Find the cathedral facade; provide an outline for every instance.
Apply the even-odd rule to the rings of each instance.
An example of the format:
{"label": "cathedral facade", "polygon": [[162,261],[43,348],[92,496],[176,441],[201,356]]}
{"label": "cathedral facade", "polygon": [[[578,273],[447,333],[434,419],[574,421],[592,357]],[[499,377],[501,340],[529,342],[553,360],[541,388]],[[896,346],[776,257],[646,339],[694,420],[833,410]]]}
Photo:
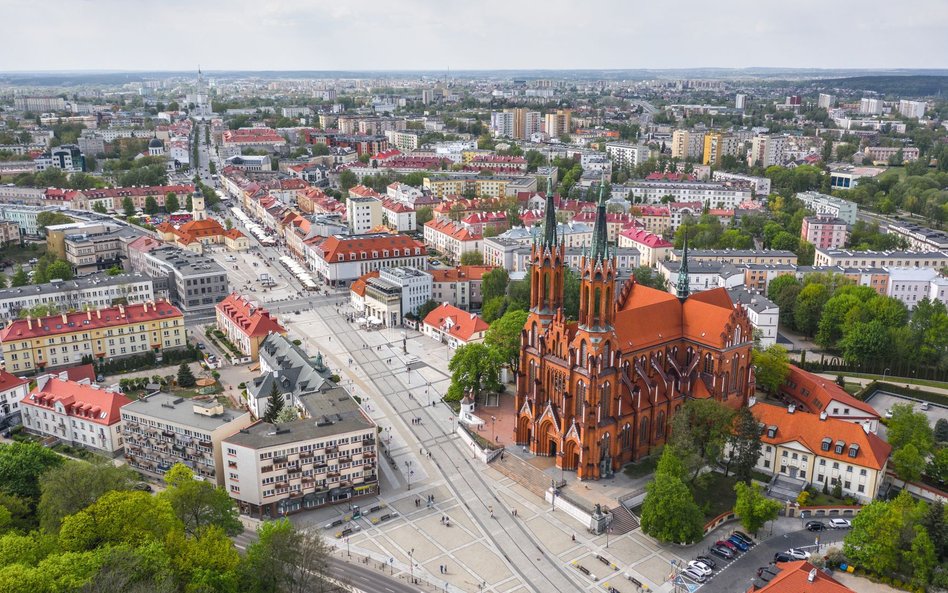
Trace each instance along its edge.
{"label": "cathedral facade", "polygon": [[531,307],[522,338],[516,401],[518,412],[515,441],[540,456],[555,457],[556,467],[577,472],[579,479],[609,478],[626,463],[642,458],[667,441],[673,416],[689,398],[712,398],[734,408],[745,405],[754,391],[751,355],[754,333],[743,307],[734,305],[724,287],[688,295],[687,244],[676,295],[627,281],[620,292],[616,294],[616,258],[608,243],[605,200],[600,194],[591,246],[582,257],[578,320],[567,319],[564,314],[565,247],[556,237],[556,221],[552,196],[547,197],[543,237],[532,246]]}

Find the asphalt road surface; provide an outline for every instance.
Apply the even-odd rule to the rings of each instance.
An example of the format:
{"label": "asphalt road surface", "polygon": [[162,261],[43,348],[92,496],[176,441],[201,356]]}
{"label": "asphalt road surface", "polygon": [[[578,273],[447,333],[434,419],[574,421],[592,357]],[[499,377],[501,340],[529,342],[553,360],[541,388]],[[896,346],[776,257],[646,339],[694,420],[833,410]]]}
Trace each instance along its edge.
{"label": "asphalt road surface", "polygon": [[378,571],[358,563],[351,563],[334,557],[329,560],[333,577],[339,580],[367,593],[419,593],[420,589],[411,585],[385,575]]}

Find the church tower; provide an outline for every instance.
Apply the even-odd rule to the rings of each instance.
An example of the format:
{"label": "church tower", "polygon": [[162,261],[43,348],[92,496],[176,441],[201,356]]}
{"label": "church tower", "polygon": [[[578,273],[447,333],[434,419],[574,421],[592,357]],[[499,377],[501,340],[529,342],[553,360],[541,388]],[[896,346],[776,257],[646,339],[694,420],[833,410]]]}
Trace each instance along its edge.
{"label": "church tower", "polygon": [[684,235],[683,254],[681,264],[679,270],[676,290],[678,298],[683,301],[690,295],[690,285],[688,263],[688,237],[686,231]]}
{"label": "church tower", "polygon": [[604,189],[604,183],[600,188],[600,194],[597,207],[591,246],[588,255],[584,254],[580,261],[581,275],[579,318],[580,329],[593,333],[607,332],[612,330],[616,312],[615,301],[616,269],[615,253],[609,254],[608,230]]}
{"label": "church tower", "polygon": [[546,197],[545,218],[541,238],[534,240],[531,252],[532,267],[531,272],[531,294],[530,313],[539,319],[544,326],[548,325],[557,310],[561,308],[563,303],[565,252],[565,246],[557,241],[557,223],[553,197],[551,193]]}
{"label": "church tower", "polygon": [[195,189],[195,191],[192,195],[191,199],[192,207],[192,220],[197,221],[202,221],[207,219],[207,215],[205,207],[205,200],[202,193],[199,189]]}

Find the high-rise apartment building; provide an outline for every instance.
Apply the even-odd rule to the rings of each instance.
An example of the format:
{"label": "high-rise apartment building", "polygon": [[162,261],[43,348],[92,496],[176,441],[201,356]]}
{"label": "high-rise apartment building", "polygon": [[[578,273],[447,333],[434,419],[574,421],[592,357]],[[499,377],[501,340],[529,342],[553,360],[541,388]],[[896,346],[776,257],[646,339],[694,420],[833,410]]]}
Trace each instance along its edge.
{"label": "high-rise apartment building", "polygon": [[859,113],[869,115],[878,115],[883,113],[883,101],[879,99],[862,98],[860,102]]}
{"label": "high-rise apartment building", "polygon": [[545,115],[545,131],[551,138],[570,133],[571,127],[571,110],[557,110],[553,113],[549,113]]}
{"label": "high-rise apartment building", "polygon": [[706,165],[720,165],[723,157],[727,155],[734,156],[738,156],[743,143],[737,136],[723,134],[718,132],[709,132],[704,135],[702,163]]}
{"label": "high-rise apartment building", "polygon": [[747,161],[749,165],[759,164],[765,168],[770,166],[783,164],[785,155],[786,143],[786,138],[780,136],[760,135],[753,138],[751,148],[748,154]]}
{"label": "high-rise apartment building", "polygon": [[735,109],[745,109],[746,96],[745,94],[735,94]]}
{"label": "high-rise apartment building", "polygon": [[686,159],[701,159],[704,143],[704,138],[702,133],[685,130],[674,130],[672,137],[672,141],[671,150],[673,158]]}
{"label": "high-rise apartment building", "polygon": [[898,111],[902,116],[912,118],[920,118],[924,116],[927,108],[927,103],[923,101],[900,100],[898,106]]}
{"label": "high-rise apartment building", "polygon": [[835,104],[835,97],[830,94],[820,93],[818,97],[818,108],[828,109],[832,108]]}

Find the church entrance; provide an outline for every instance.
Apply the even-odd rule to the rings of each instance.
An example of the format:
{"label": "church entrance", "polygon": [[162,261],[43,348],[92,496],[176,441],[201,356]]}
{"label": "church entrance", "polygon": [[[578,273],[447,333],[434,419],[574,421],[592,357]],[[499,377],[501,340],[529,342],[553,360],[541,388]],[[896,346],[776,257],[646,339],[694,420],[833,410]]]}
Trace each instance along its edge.
{"label": "church entrance", "polygon": [[548,455],[552,457],[555,457],[557,453],[557,447],[556,440],[552,438],[549,440],[549,444]]}

